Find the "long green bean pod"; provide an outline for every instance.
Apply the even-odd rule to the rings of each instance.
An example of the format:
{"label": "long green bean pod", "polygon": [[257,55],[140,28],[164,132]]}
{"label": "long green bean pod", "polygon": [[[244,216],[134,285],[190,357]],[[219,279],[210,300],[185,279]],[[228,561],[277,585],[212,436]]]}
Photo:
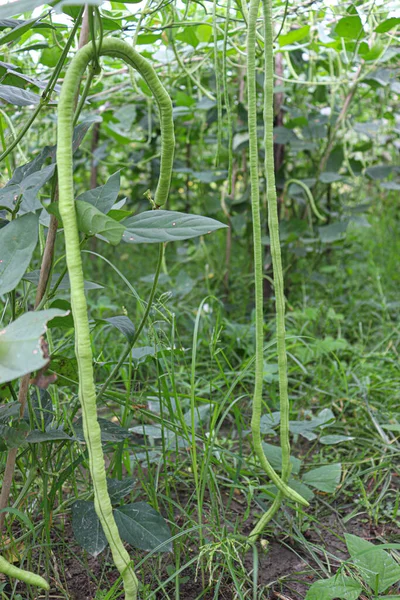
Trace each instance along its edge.
{"label": "long green bean pod", "polygon": [[260,428],[260,421],[262,408],[263,374],[264,317],[263,312],[263,261],[261,237],[260,197],[259,188],[257,126],[256,68],[256,40],[259,0],[251,0],[248,17],[247,54],[248,127],[249,131],[249,147],[253,229],[256,334],[255,379],[251,425],[254,450],[264,470],[283,496],[304,505],[308,504],[299,494],[286,484],[290,471],[290,451],[288,425],[289,407],[287,377],[287,361],[285,343],[285,325],[284,321],[285,309],[281,258],[273,157],[273,63],[272,48],[273,44],[270,0],[263,0],[267,6],[265,18],[265,38],[264,42],[265,54],[264,124],[265,128],[265,167],[267,183],[268,217],[273,265],[276,302],[277,335],[281,419],[282,479],[275,471],[267,459],[263,450]]}
{"label": "long green bean pod", "polygon": [[[71,288],[71,303],[75,326],[75,351],[78,363],[79,375],[79,395],[82,408],[84,434],[88,449],[90,470],[93,482],[95,508],[110,546],[114,561],[123,578],[126,600],[137,600],[138,582],[128,554],[122,543],[114,518],[106,481],[106,474],[101,439],[101,432],[97,418],[95,389],[90,334],[87,307],[84,289],[84,280],[74,199],[72,142],[73,128],[74,100],[79,89],[80,82],[85,70],[94,57],[93,43],[89,43],[76,53],[66,73],[60,96],[58,112],[58,135],[57,154],[59,193],[59,211],[63,222],[66,250],[66,256]],[[166,202],[170,186],[174,149],[174,133],[172,117],[172,102],[150,63],[141,56],[129,44],[117,39],[105,38],[101,47],[100,54],[121,59],[138,71],[144,79],[152,92],[159,107],[162,136],[161,162],[160,175],[154,199],[158,206]]]}
{"label": "long green bean pod", "polygon": [[30,585],[33,585],[48,591],[50,587],[47,581],[40,576],[29,571],[24,570],[11,564],[5,559],[2,557],[0,557],[0,572],[8,576],[19,580]]}

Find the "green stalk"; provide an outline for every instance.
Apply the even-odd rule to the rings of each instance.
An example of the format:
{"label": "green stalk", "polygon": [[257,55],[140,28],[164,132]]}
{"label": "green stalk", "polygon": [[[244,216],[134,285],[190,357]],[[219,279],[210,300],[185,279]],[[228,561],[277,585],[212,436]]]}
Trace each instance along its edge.
{"label": "green stalk", "polygon": [[259,0],[251,0],[248,19],[247,54],[248,126],[249,130],[249,148],[253,227],[256,332],[255,371],[255,382],[251,425],[254,450],[264,470],[282,495],[293,501],[307,506],[308,504],[301,496],[287,485],[290,468],[290,450],[288,424],[289,412],[287,373],[287,361],[285,343],[285,307],[276,195],[273,158],[273,59],[272,50],[273,44],[270,0],[264,0],[265,28],[264,34],[265,62],[264,116],[265,126],[265,167],[267,182],[268,217],[273,265],[276,302],[277,337],[281,418],[282,479],[274,470],[264,454],[260,429],[260,421],[262,408],[263,374],[264,317],[263,312],[263,256],[261,239],[260,197],[259,188],[257,127],[256,61],[255,53]]}
{"label": "green stalk", "polygon": [[[74,102],[83,75],[87,67],[95,58],[94,44],[90,43],[77,52],[66,73],[60,96],[58,112],[58,137],[57,154],[59,193],[59,210],[63,222],[66,250],[66,256],[71,288],[71,303],[75,326],[75,351],[78,363],[79,381],[79,396],[82,407],[84,433],[89,455],[89,466],[93,482],[95,508],[110,546],[114,561],[124,581],[126,600],[137,600],[138,582],[128,554],[124,547],[114,519],[110,498],[108,493],[100,427],[97,419],[96,400],[90,332],[85,291],[79,233],[75,209],[73,177],[73,162],[72,147]],[[141,74],[154,95],[159,108],[162,134],[162,147],[160,177],[155,195],[155,203],[159,206],[165,202],[169,192],[174,150],[174,134],[172,116],[172,103],[151,65],[124,41],[109,38],[104,40],[100,50],[97,45],[95,50],[101,54],[122,59]]]}

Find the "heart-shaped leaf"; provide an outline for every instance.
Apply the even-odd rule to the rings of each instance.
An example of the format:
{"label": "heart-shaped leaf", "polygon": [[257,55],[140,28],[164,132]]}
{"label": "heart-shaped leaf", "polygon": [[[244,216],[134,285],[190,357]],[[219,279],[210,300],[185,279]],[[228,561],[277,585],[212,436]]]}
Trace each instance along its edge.
{"label": "heart-shaped leaf", "polygon": [[135,548],[148,551],[153,550],[162,544],[158,551],[161,552],[168,552],[172,550],[172,545],[170,541],[171,535],[168,525],[160,514],[150,506],[142,501],[137,503],[129,504],[115,509],[114,514],[115,518],[121,537]]}
{"label": "heart-shaped leaf", "polygon": [[175,211],[155,210],[141,213],[140,214],[129,218],[122,222],[126,229],[123,235],[123,241],[130,243],[157,243],[184,240],[208,234],[219,229],[227,227],[226,225],[208,217],[177,212]]}
{"label": "heart-shaped leaf", "polygon": [[36,246],[38,237],[38,217],[31,213],[29,213],[12,221],[0,229],[0,294],[2,295],[15,289],[22,278],[31,261],[32,255]]}

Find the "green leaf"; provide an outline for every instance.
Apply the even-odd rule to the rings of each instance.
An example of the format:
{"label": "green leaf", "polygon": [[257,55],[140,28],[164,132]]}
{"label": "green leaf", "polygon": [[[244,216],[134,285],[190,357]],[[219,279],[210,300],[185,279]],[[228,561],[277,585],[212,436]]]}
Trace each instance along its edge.
{"label": "green leaf", "polygon": [[[101,435],[102,443],[110,442],[113,443],[117,443],[123,441],[130,436],[129,431],[117,424],[102,418],[98,419],[101,431]],[[84,442],[83,425],[82,418],[79,418],[74,424],[74,430],[76,438]]]}
{"label": "green leaf", "polygon": [[204,43],[208,43],[212,35],[212,26],[208,24],[204,24],[195,28],[195,34],[199,41],[200,42]]}
{"label": "green leaf", "polygon": [[150,45],[161,39],[160,35],[158,34],[139,34],[137,38],[137,44],[140,45]]}
{"label": "green leaf", "polygon": [[317,581],[310,588],[307,593],[305,600],[333,600],[337,599],[346,600],[357,600],[362,592],[362,587],[355,579],[339,574],[328,579]]}
{"label": "green leaf", "polygon": [[[282,451],[280,447],[265,443],[262,444],[265,455],[271,464],[274,469],[280,471],[282,470]],[[292,466],[292,474],[298,474],[300,470],[301,466],[301,461],[297,458],[290,455],[290,462]]]}
{"label": "green leaf", "polygon": [[169,527],[163,517],[149,505],[143,502],[125,505],[114,510],[114,515],[121,537],[127,542],[135,548],[142,550],[151,551],[163,544],[158,550],[160,552],[168,552],[172,551],[171,535]]}
{"label": "green leaf", "polygon": [[134,339],[135,333],[135,327],[132,321],[125,315],[120,315],[122,316],[117,316],[108,318],[103,320],[106,323],[110,324],[121,332],[126,338],[128,342],[132,344]]}
{"label": "green leaf", "polygon": [[38,240],[38,217],[31,213],[29,213],[12,221],[0,229],[0,294],[3,295],[15,289],[23,277],[25,272],[29,265]]}
{"label": "green leaf", "polygon": [[344,239],[348,225],[348,221],[343,221],[339,222],[333,223],[332,224],[320,227],[318,227],[318,231],[321,242],[326,243],[332,243]]}
{"label": "green leaf", "polygon": [[85,192],[78,197],[77,200],[86,202],[92,205],[102,213],[107,214],[113,206],[118,196],[120,188],[120,171],[116,171],[108,180],[105,185],[97,187],[91,190]]}
{"label": "green leaf", "polygon": [[34,430],[29,433],[26,439],[27,443],[40,443],[44,442],[65,441],[65,440],[74,441],[72,437],[62,430],[58,429],[50,429],[46,431]]}
{"label": "green leaf", "polygon": [[388,19],[387,19],[379,24],[375,29],[374,31],[378,33],[385,33],[389,31],[400,24],[400,18],[398,17],[393,17]]}
{"label": "green leaf", "polygon": [[289,421],[289,428],[291,433],[295,434],[300,435],[311,441],[317,438],[317,435],[314,431],[316,428],[325,426],[329,423],[335,422],[334,416],[333,412],[329,409],[324,409],[316,416],[311,415],[311,418],[303,420],[295,421]]}
{"label": "green leaf", "polygon": [[374,592],[384,592],[392,585],[400,581],[400,567],[388,552],[363,539],[351,534],[345,534],[346,544],[350,555],[354,563],[357,567],[366,583],[371,587]]}
{"label": "green leaf", "polygon": [[1,206],[13,211],[20,196],[22,196],[21,209],[24,212],[34,212],[43,207],[37,197],[39,191],[49,180],[53,176],[55,168],[55,163],[39,170],[29,173],[19,181],[14,181],[14,176],[4,187],[0,189],[0,206]]}
{"label": "green leaf", "polygon": [[368,167],[365,172],[370,179],[377,180],[385,179],[392,173],[393,169],[393,166],[391,165],[377,165],[369,167]]}
{"label": "green leaf", "polygon": [[354,437],[343,435],[339,435],[334,434],[330,435],[322,436],[319,440],[321,444],[328,445],[334,445],[340,443],[351,441],[355,439]]}
{"label": "green leaf", "polygon": [[9,32],[4,35],[0,37],[0,46],[7,44],[12,41],[19,39],[22,35],[34,27],[32,26],[37,23],[39,19],[35,18],[27,21],[23,21],[18,24]]}
{"label": "green leaf", "polygon": [[46,332],[46,323],[54,317],[63,315],[63,312],[57,309],[51,309],[42,311],[26,313],[0,331],[0,384],[15,379],[33,371],[40,369],[46,365],[49,360],[44,355],[41,345],[41,336]]}
{"label": "green leaf", "polygon": [[[40,270],[34,270],[24,274],[23,279],[30,282],[36,286],[38,285],[40,274]],[[85,291],[97,289],[104,289],[100,284],[84,280],[84,287]],[[66,274],[58,287],[58,290],[70,290],[70,283],[68,274]],[[59,278],[59,273],[52,274],[51,287],[54,285]]]}
{"label": "green leaf", "polygon": [[335,28],[335,33],[340,37],[351,39],[358,39],[363,36],[364,32],[362,23],[361,18],[357,15],[342,17],[338,22]]}
{"label": "green leaf", "polygon": [[26,444],[26,437],[29,427],[24,421],[20,422],[11,427],[7,425],[0,425],[0,448],[3,452],[3,450],[8,449],[17,448]]}
{"label": "green leaf", "polygon": [[333,494],[340,483],[341,475],[341,463],[335,463],[330,465],[320,467],[307,472],[302,476],[302,480],[307,484],[320,491]]}
{"label": "green leaf", "polygon": [[0,84],[0,98],[12,105],[21,106],[29,106],[39,104],[41,97],[40,95],[34,93],[15,86],[9,85]]}
{"label": "green leaf", "polygon": [[276,412],[272,412],[271,414],[265,414],[261,416],[260,423],[260,432],[265,435],[270,434],[275,434],[275,428],[279,425],[280,421],[280,411]]}
{"label": "green leaf", "polygon": [[124,226],[106,215],[90,203],[77,200],[75,203],[77,215],[78,225],[79,229],[88,236],[99,234],[105,238],[113,245],[117,245],[121,240],[124,233]]}
{"label": "green leaf", "polygon": [[322,183],[329,184],[339,181],[343,179],[343,176],[336,172],[332,172],[326,171],[321,173],[319,178]]}
{"label": "green leaf", "polygon": [[81,547],[85,549],[90,554],[95,557],[99,555],[106,547],[108,543],[100,522],[95,510],[94,503],[90,501],[77,500],[72,507],[72,527],[75,538]]}
{"label": "green leaf", "polygon": [[129,218],[122,222],[126,229],[122,239],[128,243],[156,243],[172,241],[180,241],[204,235],[228,226],[208,217],[164,210],[154,210],[145,212]]}
{"label": "green leaf", "polygon": [[285,34],[279,36],[278,40],[280,47],[287,45],[292,44],[301,40],[308,36],[310,30],[310,26],[305,26],[300,28],[291,30],[289,33]]}
{"label": "green leaf", "polygon": [[134,489],[135,485],[134,479],[130,478],[126,478],[122,480],[114,479],[107,479],[107,485],[112,504],[118,502],[126,496]]}

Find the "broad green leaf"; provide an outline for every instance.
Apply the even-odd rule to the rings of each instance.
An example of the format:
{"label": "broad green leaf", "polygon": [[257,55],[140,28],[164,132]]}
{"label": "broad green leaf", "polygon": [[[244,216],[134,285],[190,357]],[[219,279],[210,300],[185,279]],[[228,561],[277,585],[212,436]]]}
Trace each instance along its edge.
{"label": "broad green leaf", "polygon": [[126,229],[122,239],[128,243],[155,243],[185,240],[207,234],[228,226],[208,217],[164,210],[154,210],[145,212],[129,218],[122,222]]}
{"label": "broad green leaf", "polygon": [[133,348],[131,352],[131,356],[133,360],[136,364],[140,364],[140,363],[145,361],[147,357],[152,356],[156,356],[157,352],[157,348],[153,346],[145,346],[143,347]]}
{"label": "broad green leaf", "polygon": [[54,317],[63,315],[63,312],[57,309],[51,309],[42,311],[26,313],[0,331],[0,383],[11,381],[26,374],[41,368],[47,364],[48,360],[44,355],[41,345],[41,336],[46,332],[46,323]]}
{"label": "broad green leaf", "polygon": [[375,32],[380,33],[385,33],[396,27],[400,24],[400,18],[398,17],[392,17],[388,19],[387,19],[381,23],[375,28]]}
{"label": "broad green leaf", "polygon": [[24,89],[10,85],[0,84],[0,98],[10,104],[17,106],[26,106],[35,105],[39,103],[42,97],[39,95]]}
{"label": "broad green leaf", "polygon": [[344,239],[348,225],[348,221],[343,221],[324,226],[318,228],[319,237],[323,243],[332,243]]}
{"label": "broad green leaf", "polygon": [[371,179],[376,180],[386,179],[393,171],[393,166],[391,165],[376,165],[374,166],[368,167],[365,172]]}
{"label": "broad green leaf", "polygon": [[0,295],[3,295],[15,289],[23,277],[25,272],[29,265],[37,243],[38,235],[38,218],[36,215],[29,213],[10,222],[4,227],[0,228]]}
{"label": "broad green leaf", "polygon": [[280,47],[287,45],[292,44],[301,40],[307,37],[311,28],[308,25],[303,27],[291,30],[289,33],[285,34],[279,36],[278,40]]}
{"label": "broad green leaf", "polygon": [[335,464],[328,465],[313,469],[302,475],[302,480],[310,486],[320,491],[333,494],[340,483],[341,475],[341,463],[333,463]]}
{"label": "broad green leaf", "polygon": [[99,555],[106,547],[108,543],[100,522],[95,510],[94,503],[90,501],[77,500],[72,507],[72,527],[75,538],[81,547],[85,549],[90,554],[95,557]]}
{"label": "broad green leaf", "polygon": [[199,40],[195,32],[193,27],[186,27],[183,32],[179,33],[175,36],[176,39],[185,43],[195,48],[199,45]]}
{"label": "broad green leaf", "polygon": [[107,484],[108,490],[112,503],[118,502],[126,496],[134,489],[135,485],[134,479],[128,477],[122,480],[114,479],[107,479]]}
{"label": "broad green leaf", "polygon": [[153,550],[161,544],[164,544],[157,550],[160,552],[168,552],[172,551],[171,535],[169,527],[163,517],[149,505],[143,502],[125,505],[114,510],[114,515],[121,537],[135,548],[148,551]]}
{"label": "broad green leaf", "polygon": [[15,181],[13,177],[6,186],[0,189],[0,206],[7,208],[12,212],[20,196],[22,196],[22,200],[20,209],[24,212],[34,212],[43,207],[37,197],[40,190],[49,180],[53,176],[55,169],[55,163],[38,170],[29,173],[19,181]]}
{"label": "broad green leaf", "polygon": [[321,173],[319,178],[322,183],[329,184],[339,181],[343,179],[343,176],[336,172],[332,172],[326,171]]}
{"label": "broad green leaf", "polygon": [[158,34],[139,34],[137,38],[137,44],[140,45],[150,45],[161,39],[160,35]]}
{"label": "broad green leaf", "polygon": [[[272,466],[275,470],[282,471],[282,451],[280,447],[265,443],[262,444],[265,455]],[[290,462],[292,466],[292,474],[298,474],[300,470],[301,466],[301,462],[297,457],[290,456]]]}
{"label": "broad green leaf", "polygon": [[[103,443],[109,442],[113,443],[117,443],[123,441],[130,436],[129,431],[117,424],[102,418],[98,419],[101,431],[101,438]],[[74,430],[76,438],[81,441],[85,441],[83,431],[83,424],[81,416],[74,424]]]}
{"label": "broad green leaf", "polygon": [[345,534],[345,538],[347,547],[352,560],[359,570],[362,577],[374,592],[384,592],[392,585],[400,581],[400,566],[392,557],[388,552],[363,539],[351,534]]}
{"label": "broad green leaf", "polygon": [[121,240],[125,229],[123,225],[107,216],[90,203],[81,201],[77,201],[75,202],[78,224],[79,229],[88,236],[99,234],[108,240],[113,245],[117,245]]}
{"label": "broad green leaf", "polygon": [[19,415],[20,411],[20,403],[18,402],[9,402],[5,405],[0,407],[0,422],[8,422],[11,417],[14,417]]}
{"label": "broad green leaf", "polygon": [[128,342],[132,343],[134,339],[135,333],[135,327],[131,320],[125,315],[120,315],[122,316],[117,316],[104,319],[104,322],[109,324],[120,331],[126,338]]}
{"label": "broad green leaf", "polygon": [[362,23],[361,18],[357,15],[350,15],[352,16],[347,16],[340,19],[335,28],[335,33],[340,37],[351,39],[358,39],[363,36],[364,32]]}
{"label": "broad green leaf", "polygon": [[350,577],[339,574],[328,579],[317,581],[310,588],[307,593],[305,600],[333,600],[337,599],[344,600],[357,600],[362,592],[362,587],[357,581]]}
{"label": "broad green leaf", "polygon": [[195,34],[199,41],[203,43],[208,43],[212,35],[212,26],[208,24],[203,24],[195,28]]}
{"label": "broad green leaf", "polygon": [[120,172],[116,171],[108,180],[105,185],[97,187],[91,190],[89,190],[78,196],[77,200],[86,202],[92,205],[102,213],[107,214],[113,206],[118,196],[120,188]]}

